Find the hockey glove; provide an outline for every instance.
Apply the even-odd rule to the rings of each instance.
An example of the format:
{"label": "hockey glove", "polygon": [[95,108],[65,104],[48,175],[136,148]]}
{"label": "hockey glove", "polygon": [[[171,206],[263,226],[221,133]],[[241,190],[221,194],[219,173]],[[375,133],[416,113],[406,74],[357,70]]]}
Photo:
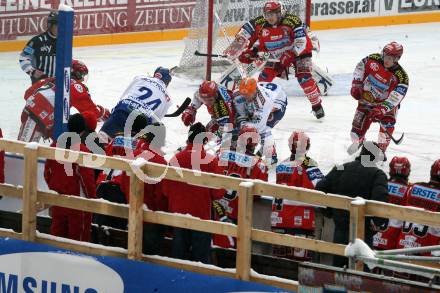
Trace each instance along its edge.
{"label": "hockey glove", "polygon": [[294,53],[291,51],[286,51],[281,55],[280,59],[280,63],[284,68],[288,68],[294,61],[295,57]]}
{"label": "hockey glove", "polygon": [[240,55],[238,59],[241,63],[249,64],[253,62],[253,61],[256,57],[257,53],[255,50],[251,49],[246,49],[248,50],[244,50]]}
{"label": "hockey glove", "polygon": [[214,133],[218,131],[220,126],[217,121],[216,119],[211,119],[206,125],[205,127],[207,132],[209,132]]}
{"label": "hockey glove", "polygon": [[219,221],[224,222],[232,222],[229,218],[226,213],[225,207],[217,200],[213,200],[215,201],[212,201],[212,206],[216,214]]}
{"label": "hockey glove", "polygon": [[181,118],[185,126],[188,126],[194,123],[196,116],[197,110],[192,106],[188,106],[184,112],[182,113]]}
{"label": "hockey glove", "polygon": [[351,92],[350,92],[352,97],[357,100],[361,99],[363,92],[363,82],[359,80],[353,80],[352,83]]}
{"label": "hockey glove", "polygon": [[383,119],[386,112],[386,108],[383,106],[376,106],[370,111],[369,115],[373,122],[378,122],[382,120]]}
{"label": "hockey glove", "polygon": [[108,119],[110,115],[110,111],[102,106],[101,105],[97,105],[98,115],[98,120],[102,122],[107,120]]}

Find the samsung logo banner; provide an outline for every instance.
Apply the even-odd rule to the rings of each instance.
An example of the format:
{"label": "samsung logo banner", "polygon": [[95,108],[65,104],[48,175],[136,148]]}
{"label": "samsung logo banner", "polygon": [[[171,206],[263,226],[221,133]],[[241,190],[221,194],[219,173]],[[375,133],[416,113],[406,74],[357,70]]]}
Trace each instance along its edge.
{"label": "samsung logo banner", "polygon": [[232,292],[288,292],[288,291],[265,285],[230,278],[199,274],[179,269],[119,258],[104,256],[87,256],[47,245],[33,243],[15,239],[0,237],[0,293],[126,293],[151,292],[196,293],[217,292],[227,293]]}
{"label": "samsung logo banner", "polygon": [[17,293],[23,292],[28,293],[87,293],[110,292],[119,293],[124,292],[124,287],[123,282],[119,274],[109,267],[91,257],[64,253],[44,252],[26,252],[22,253],[17,253],[0,255],[0,292]]}

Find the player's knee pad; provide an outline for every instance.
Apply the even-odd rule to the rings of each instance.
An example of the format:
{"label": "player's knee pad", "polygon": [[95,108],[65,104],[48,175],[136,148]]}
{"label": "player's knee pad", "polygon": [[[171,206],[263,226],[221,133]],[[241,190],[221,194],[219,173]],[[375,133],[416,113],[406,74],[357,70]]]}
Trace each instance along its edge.
{"label": "player's knee pad", "polygon": [[297,78],[299,79],[299,76],[304,75],[309,75],[311,78],[312,68],[313,66],[312,61],[310,57],[303,57],[305,58],[300,58],[295,61],[295,73]]}

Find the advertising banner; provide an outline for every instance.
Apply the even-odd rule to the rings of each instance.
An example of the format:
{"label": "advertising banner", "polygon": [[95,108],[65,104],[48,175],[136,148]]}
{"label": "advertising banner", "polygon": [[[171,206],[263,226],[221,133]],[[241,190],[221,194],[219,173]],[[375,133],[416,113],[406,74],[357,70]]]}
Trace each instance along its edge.
{"label": "advertising banner", "polygon": [[219,292],[287,292],[280,289],[268,286],[229,278],[209,276],[142,262],[128,260],[120,258],[93,256],[89,256],[44,245],[6,238],[0,238],[0,292],[14,293],[21,292],[52,292],[99,293],[164,292],[190,292],[194,293]]}
{"label": "advertising banner", "polygon": [[311,9],[311,15],[312,21],[339,19],[344,19],[368,17],[376,17],[407,14],[409,13],[434,12],[440,12],[440,0],[338,0],[312,0]]}
{"label": "advertising banner", "polygon": [[14,40],[38,34],[46,29],[47,15],[51,9],[57,9],[60,3],[68,5],[75,10],[74,23],[74,35],[84,35],[107,34],[124,32],[151,31],[185,28],[189,27],[193,8],[195,4],[195,0],[60,0],[1,0],[0,5],[0,40]]}

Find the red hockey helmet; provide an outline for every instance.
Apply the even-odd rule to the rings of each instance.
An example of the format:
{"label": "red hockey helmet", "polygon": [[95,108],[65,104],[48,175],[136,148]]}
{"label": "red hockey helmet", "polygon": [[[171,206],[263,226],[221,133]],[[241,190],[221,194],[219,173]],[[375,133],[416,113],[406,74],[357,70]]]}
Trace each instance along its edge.
{"label": "red hockey helmet", "polygon": [[74,59],[73,61],[72,59],[71,72],[71,78],[72,78],[78,81],[84,81],[84,80],[88,74],[88,69],[86,65],[82,62]]}
{"label": "red hockey helmet", "polygon": [[389,164],[390,171],[389,172],[390,176],[401,176],[405,178],[409,176],[411,169],[411,165],[408,159],[409,158],[396,156],[394,157],[393,157]]}
{"label": "red hockey helmet", "polygon": [[289,138],[288,142],[289,150],[290,148],[292,154],[304,155],[310,148],[310,139],[308,135],[302,131],[294,131]]}
{"label": "red hockey helmet", "polygon": [[272,1],[268,1],[264,4],[263,11],[264,14],[269,13],[278,13],[282,14],[283,10],[283,6],[281,2],[274,0]]}
{"label": "red hockey helmet", "polygon": [[430,174],[431,180],[439,181],[440,183],[440,159],[438,159],[432,164]]}
{"label": "red hockey helmet", "polygon": [[[274,0],[275,1],[270,1],[266,2],[263,8],[263,15],[266,20],[272,25],[274,25],[278,23],[284,15],[284,9],[282,3],[278,1]],[[274,18],[275,15],[278,18]]]}
{"label": "red hockey helmet", "polygon": [[403,52],[403,46],[400,44],[394,41],[384,46],[383,51],[382,51],[384,55],[391,56],[399,58],[402,56]]}
{"label": "red hockey helmet", "polygon": [[215,81],[212,81],[207,80],[203,81],[199,88],[199,94],[202,99],[208,98],[212,98],[216,96],[217,95],[218,87]]}

